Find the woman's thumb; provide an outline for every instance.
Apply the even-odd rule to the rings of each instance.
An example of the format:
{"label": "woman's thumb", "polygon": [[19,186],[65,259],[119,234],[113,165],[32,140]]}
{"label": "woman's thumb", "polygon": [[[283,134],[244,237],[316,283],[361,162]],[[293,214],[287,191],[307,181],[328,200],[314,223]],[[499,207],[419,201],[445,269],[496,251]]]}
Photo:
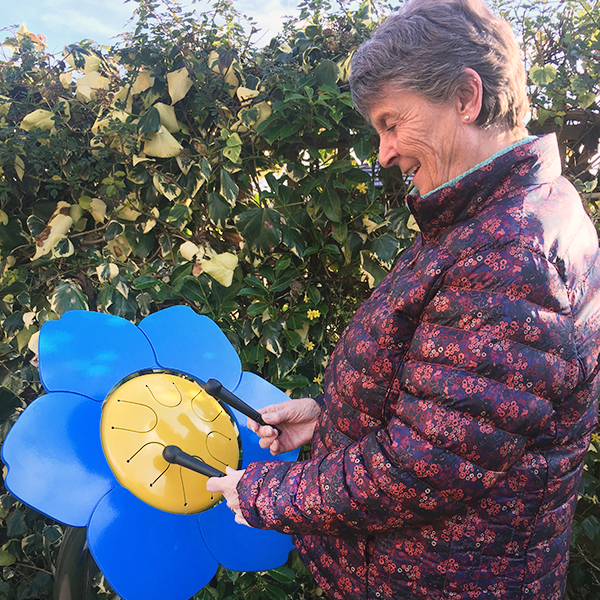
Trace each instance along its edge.
{"label": "woman's thumb", "polygon": [[280,423],[283,419],[283,416],[281,410],[276,411],[263,413],[262,415],[264,422],[269,424],[276,425]]}

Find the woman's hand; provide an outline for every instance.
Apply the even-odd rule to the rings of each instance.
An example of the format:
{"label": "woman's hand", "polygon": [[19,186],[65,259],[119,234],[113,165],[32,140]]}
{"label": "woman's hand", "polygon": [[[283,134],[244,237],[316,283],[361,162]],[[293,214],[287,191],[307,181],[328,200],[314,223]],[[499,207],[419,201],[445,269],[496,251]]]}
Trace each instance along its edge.
{"label": "woman's hand", "polygon": [[226,477],[213,477],[208,479],[206,486],[207,490],[210,492],[223,494],[228,507],[231,509],[235,516],[235,521],[240,524],[250,526],[242,515],[239,504],[239,498],[237,490],[237,485],[245,471],[243,470],[236,470],[228,466],[226,466]]}
{"label": "woman's hand", "polygon": [[[312,398],[304,398],[300,399],[294,399],[278,404],[271,405],[259,410],[268,426],[262,426],[248,418],[248,427],[260,436],[259,445],[263,448],[269,448],[271,453],[275,455],[296,449],[311,440],[320,412],[320,406]],[[277,431],[268,425],[276,425],[282,432],[279,436]]]}

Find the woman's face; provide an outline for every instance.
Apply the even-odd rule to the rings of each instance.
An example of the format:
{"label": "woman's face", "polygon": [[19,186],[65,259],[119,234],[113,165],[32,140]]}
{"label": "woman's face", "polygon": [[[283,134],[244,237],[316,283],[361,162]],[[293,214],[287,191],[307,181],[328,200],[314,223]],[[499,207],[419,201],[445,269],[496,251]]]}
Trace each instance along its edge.
{"label": "woman's face", "polygon": [[379,160],[383,167],[397,165],[405,175],[414,175],[413,182],[421,194],[426,194],[464,172],[471,166],[465,151],[467,145],[467,124],[455,105],[438,105],[415,93],[391,91],[382,99],[376,100],[370,111],[370,118],[380,137]]}

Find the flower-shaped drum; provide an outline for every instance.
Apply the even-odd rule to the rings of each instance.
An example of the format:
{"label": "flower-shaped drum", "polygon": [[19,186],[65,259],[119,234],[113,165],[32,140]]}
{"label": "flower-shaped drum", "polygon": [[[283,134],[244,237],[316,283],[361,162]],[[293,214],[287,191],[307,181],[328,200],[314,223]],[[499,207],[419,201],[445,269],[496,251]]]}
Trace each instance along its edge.
{"label": "flower-shaped drum", "polygon": [[[219,327],[207,317],[197,315],[190,308],[179,305],[146,317],[138,326],[113,315],[82,311],[67,312],[59,321],[45,323],[40,334],[40,377],[47,393],[28,406],[9,433],[2,448],[2,459],[9,469],[4,483],[14,496],[39,511],[69,526],[87,526],[88,544],[94,559],[116,592],[126,600],[186,600],[211,580],[219,564],[240,571],[268,570],[284,564],[292,547],[290,536],[238,525],[220,495],[206,491],[207,476],[164,460],[163,450],[173,445],[213,469],[244,468],[252,461],[273,459],[268,450],[260,449],[257,436],[246,427],[247,417],[221,403],[203,388],[213,378],[255,409],[288,399],[284,393],[253,373],[242,372],[239,357]],[[295,460],[297,453],[280,456],[281,460]]]}

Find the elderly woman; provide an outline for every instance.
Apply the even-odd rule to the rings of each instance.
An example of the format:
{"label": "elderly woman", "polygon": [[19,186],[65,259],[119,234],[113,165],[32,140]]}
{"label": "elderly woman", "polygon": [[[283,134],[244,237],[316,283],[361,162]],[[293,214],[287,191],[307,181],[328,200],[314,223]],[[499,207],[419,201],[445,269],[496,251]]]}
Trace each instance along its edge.
{"label": "elderly woman", "polygon": [[326,372],[324,394],[317,399],[294,400],[266,409],[264,419],[282,429],[279,438],[271,427],[253,427],[275,454],[312,440],[312,459],[296,463],[259,463],[208,484],[215,491],[223,491],[239,522],[294,534],[297,551],[328,598],[559,600],[564,593],[571,529],[583,459],[596,424],[600,341],[600,258],[596,233],[574,188],[563,178],[555,137],[527,138],[522,122],[528,107],[523,66],[510,28],[479,0],[412,0],[384,22],[352,58],[351,88],[357,109],[373,124],[380,137],[380,162],[384,166],[398,165],[420,191],[406,200],[422,232],[352,320],[332,356]]}

